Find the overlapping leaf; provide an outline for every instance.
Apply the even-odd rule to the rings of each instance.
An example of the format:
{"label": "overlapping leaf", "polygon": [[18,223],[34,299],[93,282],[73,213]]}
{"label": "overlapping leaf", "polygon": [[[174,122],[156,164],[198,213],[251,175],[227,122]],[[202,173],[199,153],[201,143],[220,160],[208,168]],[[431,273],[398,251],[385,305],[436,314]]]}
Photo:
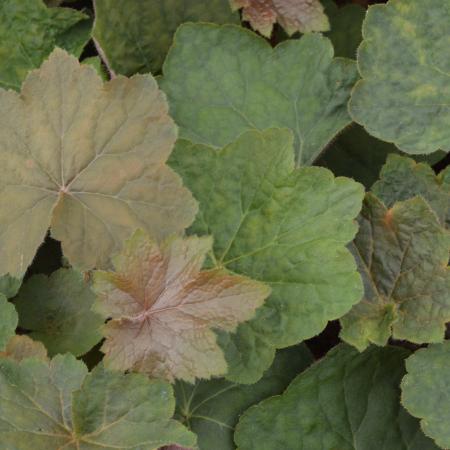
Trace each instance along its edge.
{"label": "overlapping leaf", "polygon": [[191,141],[220,148],[232,142],[243,132],[250,129],[265,129],[271,127],[288,127],[294,132],[296,161],[300,165],[310,165],[337,133],[350,123],[347,107],[350,90],[356,80],[355,62],[341,58],[333,58],[333,48],[329,40],[318,34],[305,35],[301,39],[291,40],[282,43],[274,49],[263,39],[244,29],[233,26],[217,26],[209,24],[185,24],[180,27],[175,36],[173,45],[164,64],[161,86],[168,96],[172,115],[181,129],[181,136]]}
{"label": "overlapping leaf", "polygon": [[19,90],[22,82],[29,71],[38,67],[56,46],[63,48],[78,57],[81,53],[90,36],[91,22],[86,14],[77,10],[66,8],[47,8],[42,0],[2,0],[0,7],[0,87]]}
{"label": "overlapping leaf", "polygon": [[265,131],[247,131],[234,143],[220,150],[180,140],[169,162],[180,174],[199,202],[200,212],[189,232],[214,235],[214,243],[211,264],[266,282],[272,287],[272,294],[253,320],[240,326],[236,334],[221,335],[221,340],[230,368],[228,378],[242,382],[256,382],[271,364],[275,349],[295,344],[320,332],[328,321],[343,316],[362,296],[361,280],[355,269],[354,259],[345,247],[354,237],[357,228],[353,220],[360,210],[363,193],[362,186],[349,179],[335,178],[328,170],[316,167],[295,169],[291,134],[289,130],[272,129]]}
{"label": "overlapping leaf", "polygon": [[170,46],[175,32],[179,25],[188,22],[239,23],[239,15],[232,12],[226,0],[129,0],[117,2],[116,0],[94,0],[95,14],[95,21],[93,33],[97,46],[110,71],[126,75],[132,75],[138,72],[149,72],[156,73],[160,71],[165,57]]}
{"label": "overlapping leaf", "polygon": [[48,361],[46,348],[41,342],[35,341],[29,337],[25,335],[13,335],[10,339],[4,349],[5,350],[0,352],[0,358],[9,358],[18,362],[20,362],[27,358],[33,357],[38,358],[45,361]]}
{"label": "overlapping leaf", "polygon": [[421,349],[407,359],[406,364],[407,373],[402,382],[402,402],[405,407],[412,415],[421,419],[421,426],[426,435],[432,437],[441,448],[450,448],[450,405],[448,401],[450,390],[448,374],[450,370],[450,340],[442,344],[432,345],[425,349]]}
{"label": "overlapping leaf", "polygon": [[95,299],[95,294],[91,291],[90,287],[83,279],[83,275],[74,270],[68,269],[59,269],[49,277],[42,275],[36,275],[30,278],[22,287],[15,302],[19,317],[19,324],[21,328],[31,331],[30,336],[35,339],[44,343],[50,355],[69,352],[77,356],[84,354],[100,341],[101,337],[100,329],[104,321],[102,317],[91,310]]}
{"label": "overlapping leaf", "polygon": [[375,195],[367,194],[359,220],[359,231],[351,248],[364,281],[365,291],[363,299],[345,316],[341,319],[342,327],[341,337],[361,350],[372,343],[384,346],[390,337],[418,343],[439,342],[444,339],[445,323],[450,321],[450,271],[448,267],[449,243],[448,233],[440,224],[436,215],[422,198],[416,197],[396,204],[389,210]]}
{"label": "overlapping leaf", "polygon": [[358,52],[358,67],[363,80],[356,85],[350,104],[350,111],[355,121],[359,122],[373,135],[387,141],[394,142],[398,147],[406,152],[420,154],[431,153],[439,149],[450,151],[450,95],[449,84],[450,60],[447,55],[450,44],[448,25],[450,21],[450,3],[445,0],[391,0],[385,5],[375,5],[369,9],[363,27],[364,40]]}
{"label": "overlapping leaf", "polygon": [[0,274],[22,275],[27,268],[50,225],[52,236],[61,241],[64,253],[72,264],[81,268],[105,266],[111,254],[135,228],[142,227],[159,238],[182,229],[191,223],[196,211],[196,205],[189,192],[182,187],[180,178],[164,164],[176,137],[176,128],[168,114],[164,95],[160,92],[151,76],[136,76],[130,79],[119,77],[104,84],[93,68],[80,65],[77,60],[61,50],[55,50],[39,70],[31,73],[24,83],[20,96],[13,92],[0,90],[0,160],[3,170],[0,186]]}
{"label": "overlapping leaf", "polygon": [[197,434],[199,450],[235,450],[233,438],[234,428],[240,415],[252,405],[272,395],[280,394],[294,378],[312,362],[312,356],[306,345],[279,350],[272,366],[255,385],[242,385],[222,379],[216,379],[208,381],[198,381],[193,385],[178,381],[175,386],[175,392],[177,404],[175,417]]}
{"label": "overlapping leaf", "polygon": [[243,415],[236,429],[235,439],[239,450],[272,450],[276,449],[317,450],[337,449],[342,450],[395,450],[407,448],[411,450],[438,450],[434,443],[421,433],[418,421],[407,414],[400,404],[400,393],[399,384],[404,372],[403,360],[409,355],[407,350],[391,347],[380,349],[373,347],[361,354],[347,346],[341,345],[330,351],[326,357],[298,376],[291,384],[283,395],[270,398],[251,408]]}
{"label": "overlapping leaf", "polygon": [[16,311],[14,307],[7,299],[3,294],[0,294],[0,350],[4,350],[6,345],[12,336],[14,336],[15,332],[18,322],[18,316]]}
{"label": "overlapping leaf", "polygon": [[327,17],[324,12],[323,7],[319,0],[229,0],[233,9],[238,9],[242,8],[242,19],[249,22],[253,28],[266,37],[270,37],[274,24],[279,23],[290,36],[297,31],[304,33],[316,31],[327,31],[329,28],[329,23]]}
{"label": "overlapping leaf", "polygon": [[214,375],[223,375],[227,369],[226,361],[211,328],[233,331],[240,322],[250,319],[269,294],[270,289],[262,283],[237,275],[229,274],[223,270],[200,271],[207,253],[211,250],[212,241],[209,237],[169,238],[159,245],[142,232],[138,230],[127,242],[121,254],[114,259],[115,272],[95,272],[95,288],[99,294],[98,309],[106,317],[113,318],[104,327],[105,341],[101,349],[105,354],[105,364],[112,368],[123,370],[132,369],[172,381],[176,378],[192,381],[196,378],[209,378]]}
{"label": "overlapping leaf", "polygon": [[20,362],[4,358],[0,359],[0,390],[2,394],[0,405],[0,438],[3,448],[26,450],[43,450],[62,448],[69,450],[94,450],[101,448],[155,450],[165,444],[176,443],[192,448],[195,444],[195,437],[179,423],[171,419],[175,405],[171,385],[161,381],[152,381],[140,374],[123,374],[106,370],[101,365],[89,374],[85,365],[70,355],[58,355],[50,363],[36,358],[26,359]]}

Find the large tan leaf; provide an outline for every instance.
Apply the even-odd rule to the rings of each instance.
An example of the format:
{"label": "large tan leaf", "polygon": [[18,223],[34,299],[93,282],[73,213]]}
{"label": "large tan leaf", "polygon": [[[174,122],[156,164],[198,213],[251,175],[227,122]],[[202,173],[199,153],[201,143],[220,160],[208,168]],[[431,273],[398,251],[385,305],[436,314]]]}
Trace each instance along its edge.
{"label": "large tan leaf", "polygon": [[105,266],[111,253],[139,226],[158,238],[181,230],[193,221],[197,205],[178,177],[165,164],[177,135],[176,127],[169,116],[165,98],[150,75],[139,75],[132,78],[119,77],[104,84],[93,68],[80,65],[76,59],[57,48],[39,70],[31,72],[24,84],[20,95],[10,91],[0,90],[0,163],[3,169],[0,184],[0,273],[23,274],[50,226],[53,237],[61,241],[64,253],[73,265],[83,268]]}
{"label": "large tan leaf", "polygon": [[226,373],[227,367],[224,356],[216,341],[216,337],[211,328],[233,331],[239,323],[250,319],[269,294],[270,289],[262,283],[218,269],[200,272],[207,252],[211,251],[212,241],[209,237],[170,237],[159,245],[141,231],[137,231],[126,243],[121,254],[114,259],[115,272],[95,272],[94,287],[98,294],[97,310],[111,319],[104,328],[106,340],[102,348],[105,355],[105,364],[111,368],[121,370],[130,369],[143,372],[172,381],[176,378],[193,381],[195,377],[205,378]]}

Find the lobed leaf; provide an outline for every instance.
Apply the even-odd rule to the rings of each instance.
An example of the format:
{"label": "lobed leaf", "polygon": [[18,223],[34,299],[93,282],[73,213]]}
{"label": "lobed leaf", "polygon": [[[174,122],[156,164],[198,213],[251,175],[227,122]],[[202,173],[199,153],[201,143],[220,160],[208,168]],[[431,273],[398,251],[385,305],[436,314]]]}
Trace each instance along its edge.
{"label": "lobed leaf", "polygon": [[365,290],[363,299],[341,320],[342,327],[341,336],[344,340],[362,350],[370,344],[385,345],[390,337],[417,343],[440,342],[444,339],[446,322],[450,321],[450,271],[448,267],[449,243],[448,233],[440,224],[436,215],[422,198],[416,197],[396,204],[389,210],[374,194],[367,194],[359,220],[360,229],[351,248],[363,279]]}
{"label": "lobed leaf", "polygon": [[221,334],[221,345],[225,349],[229,368],[228,378],[234,381],[249,383],[257,381],[272,362],[276,348],[289,346],[320,333],[328,322],[345,314],[362,296],[361,280],[356,271],[354,259],[345,247],[353,238],[356,232],[355,218],[359,212],[363,195],[362,186],[349,179],[335,177],[326,169],[314,167],[295,169],[292,142],[292,133],[288,130],[271,129],[264,131],[248,131],[231,144],[220,150],[180,140],[170,160],[170,165],[181,174],[185,182],[199,202],[200,211],[189,233],[212,234],[214,238],[213,252],[210,256],[212,267],[222,267],[269,284],[273,293],[250,322],[240,325],[236,334]]}
{"label": "lobed leaf", "polygon": [[11,304],[3,294],[0,294],[0,351],[5,349],[5,347],[12,336],[14,336],[15,332],[18,322],[18,316],[13,304]]}
{"label": "lobed leaf", "polygon": [[0,352],[0,358],[9,358],[15,361],[20,362],[26,358],[35,357],[44,361],[48,361],[47,355],[47,351],[44,345],[40,342],[34,341],[29,337],[25,335],[13,335],[10,339],[6,345],[4,351]]}
{"label": "lobed leaf", "polygon": [[296,161],[298,165],[311,165],[320,153],[337,134],[351,122],[347,109],[350,90],[356,80],[356,70],[354,62],[343,58],[333,58],[333,48],[329,40],[318,34],[305,35],[300,39],[285,41],[273,49],[265,40],[244,29],[230,25],[220,26],[209,24],[184,24],[178,29],[163,68],[164,76],[160,84],[168,96],[172,115],[180,127],[181,137],[196,143],[208,145],[220,148],[231,143],[246,130],[276,127],[288,127],[294,132]]}
{"label": "lobed leaf", "polygon": [[212,328],[233,331],[240,322],[250,319],[269,294],[270,289],[262,283],[221,270],[200,271],[207,252],[211,250],[212,241],[209,237],[169,238],[159,245],[141,231],[137,231],[126,243],[122,252],[114,260],[115,272],[95,272],[94,286],[99,295],[97,309],[106,317],[112,318],[104,328],[105,341],[101,349],[105,354],[105,363],[108,367],[120,370],[135,370],[172,381],[176,378],[193,382],[195,378],[209,378],[213,375],[223,375],[227,369],[223,353],[217,344]]}
{"label": "lobed leaf", "polygon": [[111,252],[117,250],[125,238],[139,226],[158,238],[182,230],[191,223],[196,211],[196,204],[177,176],[164,164],[176,138],[176,128],[168,114],[165,98],[150,75],[130,78],[119,77],[104,84],[93,68],[79,63],[75,58],[57,48],[42,66],[27,77],[20,96],[13,92],[0,90],[0,109],[3,119],[0,125],[0,161],[4,170],[0,185],[0,250],[2,254],[0,274],[8,273],[14,276],[22,276],[50,227],[52,236],[61,241],[64,254],[74,266],[83,269],[107,266]]}

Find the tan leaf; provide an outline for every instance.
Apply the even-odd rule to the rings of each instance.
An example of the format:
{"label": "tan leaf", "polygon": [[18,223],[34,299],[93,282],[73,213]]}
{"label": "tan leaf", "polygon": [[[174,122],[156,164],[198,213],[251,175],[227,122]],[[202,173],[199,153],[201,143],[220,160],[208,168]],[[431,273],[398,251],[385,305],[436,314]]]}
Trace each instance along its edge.
{"label": "tan leaf", "polygon": [[44,345],[40,342],[34,340],[25,335],[15,335],[8,342],[4,351],[0,353],[0,357],[8,358],[20,362],[25,359],[31,357],[35,357],[48,362],[47,351]]}
{"label": "tan leaf", "polygon": [[273,26],[277,21],[284,29],[290,35],[298,31],[305,33],[315,31],[325,31],[329,30],[329,21],[319,0],[231,0],[232,9],[238,9],[243,8],[242,15],[242,19],[249,22],[254,29],[266,37],[270,37]]}
{"label": "tan leaf", "polygon": [[130,369],[143,372],[172,381],[176,378],[192,381],[196,378],[205,378],[226,373],[227,367],[223,354],[217,343],[214,328],[233,331],[239,323],[250,319],[269,294],[270,289],[262,283],[218,269],[200,272],[207,252],[211,251],[212,241],[209,237],[170,237],[159,245],[141,231],[137,231],[126,243],[122,253],[114,259],[115,272],[97,271],[94,275],[94,287],[98,294],[97,310],[111,319],[104,327],[105,341],[101,350],[105,353],[105,365],[122,371]]}
{"label": "tan leaf", "polygon": [[181,179],[165,165],[177,135],[176,127],[168,114],[168,103],[151,75],[138,75],[131,78],[119,77],[104,84],[92,66],[80,65],[76,58],[57,48],[39,70],[31,72],[25,81],[20,95],[11,91],[0,90],[0,160],[3,170],[0,186],[0,273],[23,274],[50,226],[52,236],[61,241],[64,253],[72,264],[82,269],[106,266],[111,252],[118,251],[121,242],[137,228],[143,228],[159,239],[182,230],[193,221],[197,205],[188,191],[182,186]]}

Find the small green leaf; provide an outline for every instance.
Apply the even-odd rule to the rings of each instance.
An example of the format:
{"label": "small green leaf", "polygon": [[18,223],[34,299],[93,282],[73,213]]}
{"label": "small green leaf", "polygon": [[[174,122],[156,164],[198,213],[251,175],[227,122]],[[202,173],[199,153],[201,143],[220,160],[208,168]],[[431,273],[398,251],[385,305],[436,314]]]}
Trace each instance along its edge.
{"label": "small green leaf", "polygon": [[333,48],[330,41],[319,34],[308,34],[299,39],[283,42],[274,49],[262,38],[242,28],[230,25],[221,27],[210,24],[184,24],[177,30],[173,45],[164,64],[161,86],[168,96],[172,115],[180,128],[181,136],[195,143],[205,144],[220,148],[232,142],[246,130],[276,127],[288,127],[294,132],[296,161],[300,165],[311,165],[328,143],[351,121],[347,111],[348,96],[357,76],[354,62],[343,58],[333,58]]}
{"label": "small green leaf", "polygon": [[239,23],[239,15],[232,12],[226,0],[121,0],[94,0],[95,14],[95,21],[93,35],[102,56],[111,72],[127,75],[150,72],[155,74],[160,71],[176,30],[183,22]]}
{"label": "small green leaf", "polygon": [[234,428],[241,414],[252,405],[270,396],[282,393],[293,378],[310,365],[313,360],[312,354],[305,345],[301,345],[282,350],[277,353],[273,364],[256,384],[250,385],[243,385],[231,382],[224,379],[216,379],[208,381],[198,381],[193,385],[183,382],[177,382],[175,386],[177,405],[175,417],[197,434],[199,450],[234,450],[235,446],[233,440]]}
{"label": "small green leaf", "polygon": [[15,335],[15,331],[18,323],[18,316],[13,304],[9,302],[6,297],[2,294],[0,294],[0,350],[4,350],[6,345],[11,337]]}
{"label": "small green leaf", "polygon": [[11,298],[15,296],[19,290],[22,284],[22,279],[14,278],[7,274],[0,276],[0,294],[4,294],[6,298]]}
{"label": "small green leaf", "polygon": [[170,162],[171,166],[180,173],[200,204],[200,211],[189,233],[212,234],[214,241],[211,264],[268,283],[272,289],[271,295],[252,320],[239,326],[236,334],[221,334],[221,343],[225,350],[230,371],[227,377],[234,381],[249,383],[257,381],[273,360],[275,349],[293,345],[320,332],[328,322],[345,314],[362,296],[361,280],[356,271],[354,259],[345,247],[353,238],[356,232],[354,220],[360,209],[363,195],[362,186],[349,179],[335,177],[326,169],[314,167],[295,169],[292,142],[292,133],[288,130],[271,129],[264,131],[249,131],[240,136],[234,143],[220,150],[179,140]]}
{"label": "small green leaf", "polygon": [[85,45],[90,38],[91,21],[87,15],[77,10],[66,8],[47,8],[42,0],[2,0],[0,8],[0,87],[19,90],[22,82],[29,71],[40,66],[51,52],[55,46],[63,48],[78,57],[81,53]]}
{"label": "small green leaf", "polygon": [[369,133],[383,140],[392,142],[405,152],[413,154],[428,154],[440,149],[446,151],[450,151],[450,136],[449,132],[450,114],[449,104],[450,100],[449,82],[450,60],[447,54],[450,47],[450,37],[448,31],[450,20],[450,2],[443,0],[390,0],[387,4],[370,7],[363,25],[363,41],[358,51],[358,66],[362,79],[355,87],[350,103],[350,112],[355,121],[363,125]]}
{"label": "small green leaf", "polygon": [[99,448],[154,450],[165,444],[176,443],[190,447],[195,445],[195,437],[179,423],[171,419],[175,405],[171,385],[161,381],[153,381],[140,374],[123,374],[106,370],[101,365],[89,374],[84,364],[70,355],[58,355],[49,363],[36,358],[26,359],[19,363],[9,359],[0,359],[0,390],[2,394],[0,405],[0,438],[3,448],[24,450],[73,449],[93,450]]}
{"label": "small green leaf", "polygon": [[341,345],[331,350],[325,357],[297,377],[282,395],[270,398],[247,410],[241,418],[236,430],[235,439],[239,450],[273,450],[278,449],[313,450],[398,450],[402,449],[417,450],[438,450],[434,443],[421,433],[418,420],[408,415],[400,404],[400,381],[404,373],[404,360],[409,352],[403,349],[390,347],[380,349],[373,347],[360,354],[349,346]]}
{"label": "small green leaf", "polygon": [[422,198],[418,197],[395,204],[390,210],[372,194],[367,194],[359,220],[360,229],[351,247],[358,265],[364,283],[365,291],[363,299],[341,320],[342,327],[341,336],[344,340],[362,350],[370,344],[385,345],[390,337],[416,343],[441,342],[444,338],[446,322],[450,321],[450,271],[448,267],[449,243],[448,233],[440,224],[436,215]]}
{"label": "small green leaf", "polygon": [[450,371],[450,341],[446,341],[442,344],[432,345],[425,349],[420,349],[406,360],[406,368],[407,372],[401,384],[402,392],[402,403],[410,414],[421,419],[421,426],[425,434],[433,438],[438,445],[443,448],[450,448],[450,404],[448,400],[450,393],[449,379],[448,375]]}
{"label": "small green leaf", "polygon": [[69,352],[77,356],[81,355],[87,352],[101,340],[100,328],[104,322],[103,318],[91,310],[96,296],[91,290],[89,285],[85,282],[81,273],[70,269],[59,269],[49,277],[42,275],[36,275],[30,278],[22,287],[15,301],[16,306],[19,316],[19,323],[20,327],[31,331],[30,336],[35,339],[44,343],[50,355]]}

